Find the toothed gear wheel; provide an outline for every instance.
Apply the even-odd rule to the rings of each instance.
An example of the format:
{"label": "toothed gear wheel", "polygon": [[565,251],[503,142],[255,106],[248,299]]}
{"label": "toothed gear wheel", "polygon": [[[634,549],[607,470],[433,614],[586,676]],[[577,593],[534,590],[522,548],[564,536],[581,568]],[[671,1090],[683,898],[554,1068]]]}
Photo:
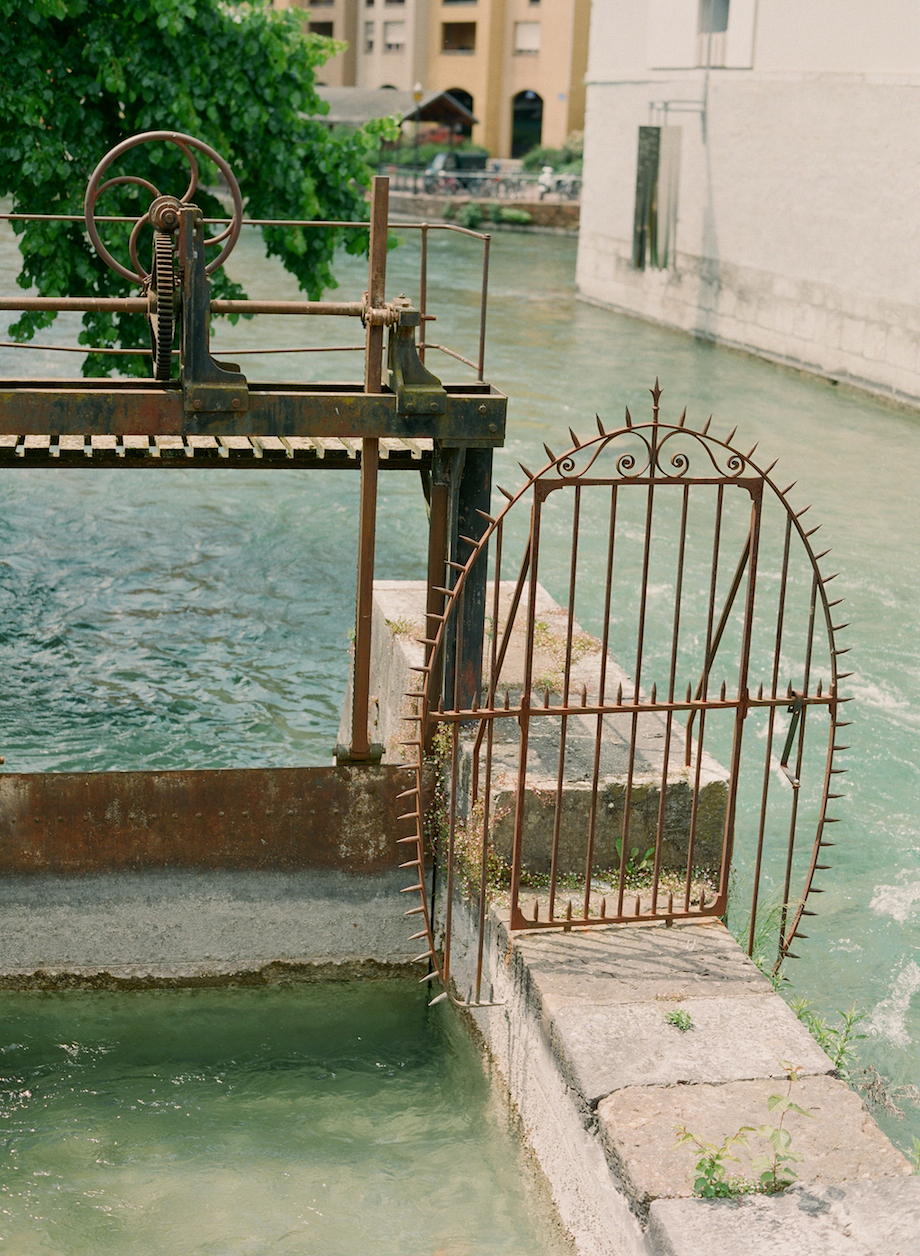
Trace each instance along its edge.
{"label": "toothed gear wheel", "polygon": [[172,373],[172,351],[174,332],[174,296],[176,284],[173,241],[172,235],[156,230],[154,234],[153,269],[149,286],[156,295],[156,312],[148,316],[153,354],[152,359],[154,377],[158,380],[170,380]]}

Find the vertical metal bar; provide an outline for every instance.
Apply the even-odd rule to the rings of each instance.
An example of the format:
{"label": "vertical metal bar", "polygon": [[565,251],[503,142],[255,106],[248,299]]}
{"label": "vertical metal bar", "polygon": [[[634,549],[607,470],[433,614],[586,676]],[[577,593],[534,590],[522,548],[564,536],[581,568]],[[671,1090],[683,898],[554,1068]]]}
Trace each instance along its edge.
{"label": "vertical metal bar", "polygon": [[[573,628],[574,621],[580,515],[582,486],[576,483],[574,496],[567,627],[562,706],[567,709],[569,701],[572,654]],[[558,860],[563,802],[563,790],[568,720],[567,715],[561,715],[556,794],[551,857],[549,919],[553,918],[558,871]]]}
{"label": "vertical metal bar", "polygon": [[484,367],[486,328],[487,302],[491,235],[486,234],[483,243],[483,263],[481,295],[478,370],[477,379],[483,382],[484,374]]}
{"label": "vertical metal bar", "polygon": [[451,944],[452,940],[452,916],[454,881],[459,757],[459,722],[453,721],[451,727],[451,753],[450,790],[448,808],[448,846],[446,854],[447,870],[445,892],[445,926],[443,958],[443,976],[445,987],[449,989]]}
{"label": "vertical metal bar", "polygon": [[[799,784],[793,785],[793,795],[790,819],[789,833],[779,936],[782,943],[784,937],[788,912],[789,898],[797,821],[799,794]],[[818,578],[815,574],[812,582],[803,684],[803,696],[808,694],[813,647],[815,619],[818,596]],[[806,718],[808,708],[806,704],[802,709],[800,718],[795,773],[796,782],[800,781],[803,755]]]}
{"label": "vertical metal bar", "polygon": [[539,482],[534,484],[529,547],[529,578],[530,584],[525,635],[525,661],[520,704],[520,729],[519,762],[516,789],[512,855],[510,908],[512,929],[521,925],[515,923],[520,914],[518,904],[521,875],[524,817],[524,799],[526,788],[534,644],[533,640],[538,576],[539,536],[542,499]]}
{"label": "vertical metal bar", "polygon": [[733,841],[744,724],[747,714],[748,695],[747,684],[751,649],[761,515],[763,498],[763,483],[759,482],[752,492],[748,571],[738,684],[738,694],[730,771],[729,795],[727,801],[720,872],[718,900],[713,913],[721,915],[726,911]]}
{"label": "vertical metal bar", "polygon": [[[674,702],[680,626],[680,618],[689,495],[689,487],[686,483],[683,487],[677,571],[675,585],[674,610],[668,692],[668,703]],[[669,710],[666,717],[663,766],[659,797],[651,905],[651,914],[656,914],[661,864],[661,846],[663,840],[674,712]]]}
{"label": "vertical metal bar", "polygon": [[[368,717],[376,512],[379,442],[377,438],[365,438],[363,442],[361,475],[355,651],[354,664],[351,759],[366,760],[370,752]],[[377,176],[373,180],[370,229],[368,299],[371,309],[384,305],[385,293],[388,202],[388,178]],[[369,324],[367,328],[365,373],[365,391],[370,394],[382,392],[382,367],[383,327]]]}
{"label": "vertical metal bar", "polygon": [[[492,627],[490,639],[490,647],[489,682],[485,698],[485,706],[490,709],[495,708],[495,696],[498,679],[497,659],[500,605],[500,593],[504,519],[499,519],[493,538],[495,549],[495,564],[492,594]],[[472,768],[471,805],[475,805],[479,796],[479,758],[483,737],[488,729],[488,743],[487,760],[490,764],[493,739],[494,720],[481,721],[474,746]]]}
{"label": "vertical metal bar", "polygon": [[[654,484],[649,482],[648,489],[645,534],[644,540],[639,614],[637,628],[637,644],[634,680],[634,702],[637,709],[639,703],[643,661],[651,542],[654,504]],[[622,915],[626,871],[628,855],[629,827],[635,769],[636,745],[638,733],[639,711],[635,709],[631,718],[631,726],[626,787],[624,797],[624,809],[619,876],[618,901],[618,915]],[[651,466],[655,467],[656,449],[653,427],[652,449],[650,461]],[[660,841],[659,835],[656,839],[656,852]]]}
{"label": "vertical metal bar", "polygon": [[421,362],[425,363],[425,357],[427,326],[426,316],[427,310],[427,264],[429,224],[423,223],[421,227],[420,272],[419,300],[420,320],[418,343],[418,352]]}
{"label": "vertical metal bar", "polygon": [[[488,560],[487,547],[483,547],[467,574],[463,594],[464,606],[462,639],[458,635],[453,656],[453,667],[460,680],[458,698],[460,710],[468,708],[474,699],[480,703],[482,695],[482,666]],[[472,549],[470,542],[478,544],[489,526],[485,517],[490,509],[493,452],[491,448],[467,448],[458,485],[456,534],[452,540],[454,561],[468,562]],[[455,618],[455,627],[460,628],[459,613]]]}
{"label": "vertical metal bar", "polygon": [[[429,533],[426,618],[426,638],[434,640],[440,627],[444,609],[445,595],[437,590],[446,586],[447,541],[449,502],[449,485],[441,467],[433,466],[430,493]],[[430,705],[436,710],[441,694],[441,672],[436,671],[438,660],[433,657],[434,646],[425,645],[425,664],[432,668],[429,683]],[[426,751],[430,751],[435,726],[432,721],[421,731]],[[443,639],[439,658],[443,659],[444,645]]]}
{"label": "vertical metal bar", "polygon": [[[752,892],[747,948],[748,955],[753,956],[765,833],[776,711],[776,706],[771,706],[769,710],[762,792]],[[792,525],[792,516],[787,514],[782,565],[780,579],[771,687],[771,697],[776,697],[784,626],[786,587],[789,561]]]}
{"label": "vertical metal bar", "polygon": [[[603,709],[606,703],[606,686],[612,589],[614,566],[617,508],[617,484],[612,484],[608,532],[608,543],[603,620],[602,643],[599,681],[598,706]],[[604,714],[602,709],[597,717],[592,780],[592,796],[589,815],[589,835],[590,857],[593,861],[594,835],[596,831],[597,801],[603,733]]]}
{"label": "vertical metal bar", "polygon": [[[717,489],[713,539],[712,560],[703,669],[696,697],[705,703],[708,697],[709,670],[712,657],[711,651],[720,553],[722,517],[724,502],[724,485],[720,483]],[[692,872],[698,816],[700,787],[705,728],[706,710],[704,706],[700,712],[700,722],[692,800],[687,862],[687,877],[685,891],[685,910],[689,912],[692,881]],[[694,711],[690,712],[686,729],[685,766],[691,766],[692,748],[692,728]]]}

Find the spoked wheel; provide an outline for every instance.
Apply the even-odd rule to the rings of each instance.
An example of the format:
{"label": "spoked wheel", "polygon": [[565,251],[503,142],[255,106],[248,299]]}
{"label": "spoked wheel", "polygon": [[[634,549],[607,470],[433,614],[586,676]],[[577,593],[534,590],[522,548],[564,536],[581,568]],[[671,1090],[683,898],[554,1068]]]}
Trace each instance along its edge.
{"label": "spoked wheel", "polygon": [[147,315],[151,337],[153,373],[157,380],[170,380],[172,373],[172,350],[174,334],[174,296],[176,284],[172,235],[157,230],[154,234],[153,265],[150,281],[150,290],[155,298],[153,310]]}

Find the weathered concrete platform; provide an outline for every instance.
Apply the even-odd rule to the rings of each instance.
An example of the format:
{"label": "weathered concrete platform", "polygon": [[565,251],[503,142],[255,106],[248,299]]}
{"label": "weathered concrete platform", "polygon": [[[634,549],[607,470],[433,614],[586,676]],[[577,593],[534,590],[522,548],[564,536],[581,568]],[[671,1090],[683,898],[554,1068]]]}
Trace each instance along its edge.
{"label": "weathered concrete platform", "polygon": [[[880,1130],[861,1100],[834,1072],[831,1062],[721,924],[609,926],[555,934],[509,934],[504,913],[492,911],[488,944],[488,973],[494,1006],[471,1012],[521,1115],[524,1131],[549,1178],[557,1206],[581,1253],[608,1256],[766,1256],[771,1253],[888,1256],[920,1253],[920,1178],[912,1178],[910,1164]],[[811,1115],[786,1117],[793,1149],[803,1154],[796,1188],[781,1195],[710,1201],[692,1197],[698,1152],[676,1140],[682,1126],[704,1141],[718,1143],[742,1126],[772,1123],[767,1100],[787,1091],[790,1066],[801,1073],[791,1098]],[[472,955],[454,951],[455,983],[460,994],[470,982]],[[767,1150],[754,1135],[730,1172],[750,1175],[750,1156]],[[693,1027],[685,1032],[667,1023],[666,1014],[676,1007],[689,1014]]]}

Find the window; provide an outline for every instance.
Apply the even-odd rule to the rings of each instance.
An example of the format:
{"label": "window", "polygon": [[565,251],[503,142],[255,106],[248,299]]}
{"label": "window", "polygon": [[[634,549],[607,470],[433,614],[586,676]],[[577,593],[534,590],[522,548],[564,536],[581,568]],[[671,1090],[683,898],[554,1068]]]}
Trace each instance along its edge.
{"label": "window", "polygon": [[406,31],[406,23],[402,21],[388,21],[383,23],[383,36],[384,50],[388,52],[400,51],[405,47]]}
{"label": "window", "polygon": [[663,270],[674,262],[676,236],[681,128],[672,126],[640,126],[639,133],[633,243],[633,267],[645,270],[646,265]]}
{"label": "window", "polygon": [[512,103],[512,134],[511,157],[520,157],[541,144],[542,132],[543,99],[534,90],[524,90],[515,96]]}
{"label": "window", "polygon": [[310,7],[314,8],[325,7],[332,7],[334,3],[334,0],[310,0]]}
{"label": "window", "polygon": [[536,54],[540,52],[541,34],[540,22],[535,21],[520,21],[514,23],[514,52],[518,55]]}
{"label": "window", "polygon": [[442,28],[442,52],[447,53],[462,53],[467,54],[475,52],[476,38],[476,23],[443,23]]}
{"label": "window", "polygon": [[699,0],[698,18],[697,65],[711,67],[722,67],[726,66],[727,36],[729,13],[729,0]]}
{"label": "window", "polygon": [[331,38],[333,37],[334,24],[330,21],[315,22],[311,21],[309,24],[309,29],[310,33]]}
{"label": "window", "polygon": [[373,53],[374,49],[375,31],[375,23],[372,21],[366,21],[364,28],[364,51],[368,54]]}

